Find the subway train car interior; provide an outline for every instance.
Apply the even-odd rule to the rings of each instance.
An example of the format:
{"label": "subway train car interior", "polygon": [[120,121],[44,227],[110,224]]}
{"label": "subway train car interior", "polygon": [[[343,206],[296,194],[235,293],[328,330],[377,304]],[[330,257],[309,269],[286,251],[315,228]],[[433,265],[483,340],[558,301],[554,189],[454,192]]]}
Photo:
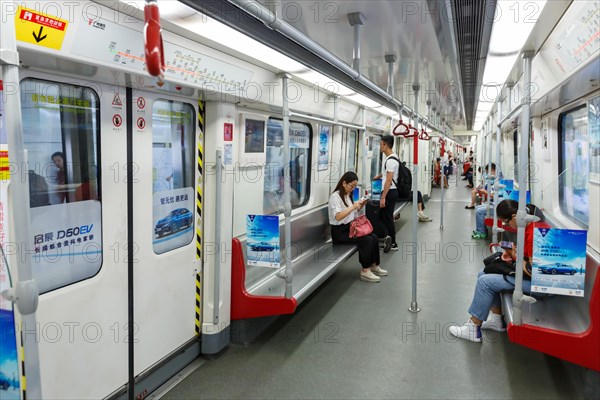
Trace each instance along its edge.
{"label": "subway train car interior", "polygon": [[600,3],[596,0],[300,0],[0,1],[0,399],[462,399],[485,398],[599,399],[600,393]]}

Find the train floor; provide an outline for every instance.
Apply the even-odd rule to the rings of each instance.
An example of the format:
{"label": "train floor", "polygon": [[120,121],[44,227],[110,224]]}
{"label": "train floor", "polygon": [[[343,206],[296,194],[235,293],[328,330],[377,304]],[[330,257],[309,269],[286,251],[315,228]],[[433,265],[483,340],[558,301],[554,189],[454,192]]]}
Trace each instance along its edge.
{"label": "train floor", "polygon": [[231,345],[218,359],[200,361],[194,371],[158,396],[167,399],[416,399],[600,398],[598,387],[600,374],[509,342],[506,334],[484,330],[484,343],[474,343],[454,338],[447,330],[450,325],[464,323],[468,317],[467,310],[472,298],[477,273],[481,268],[488,241],[470,239],[476,218],[473,210],[465,210],[470,194],[463,180],[452,184],[445,195],[444,230],[440,229],[440,189],[434,189],[425,211],[433,218],[432,222],[418,224],[418,253],[417,302],[420,312],[414,314],[408,310],[412,299],[411,204],[402,211],[401,228],[396,237],[401,250],[382,255],[382,265],[390,274],[377,284],[360,281],[357,254],[350,259],[292,315],[280,317],[249,346]]}

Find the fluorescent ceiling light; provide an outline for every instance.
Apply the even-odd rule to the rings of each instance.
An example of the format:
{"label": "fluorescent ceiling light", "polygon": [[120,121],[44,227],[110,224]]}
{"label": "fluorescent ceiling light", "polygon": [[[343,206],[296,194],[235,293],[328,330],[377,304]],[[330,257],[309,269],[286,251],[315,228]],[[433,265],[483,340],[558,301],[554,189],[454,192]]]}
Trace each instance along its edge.
{"label": "fluorescent ceiling light", "polygon": [[346,97],[352,101],[369,108],[374,108],[382,105],[370,99],[363,95],[358,93],[354,93],[354,94],[347,96]]}
{"label": "fluorescent ceiling light", "polygon": [[[537,21],[546,3],[546,0],[534,0],[523,2],[508,0],[498,0],[496,8],[496,13],[492,29],[489,49],[486,61],[477,109],[477,116],[487,117],[500,93],[501,89],[514,65],[521,50]],[[476,117],[476,121],[473,125],[474,130],[480,130],[483,125],[483,121]]]}
{"label": "fluorescent ceiling light", "polygon": [[537,22],[546,3],[546,0],[530,0],[526,1],[500,0],[497,3],[491,35],[489,50],[489,54],[496,54],[519,53],[533,28]]}
{"label": "fluorescent ceiling light", "polygon": [[[192,16],[196,14],[196,10],[193,9],[182,3],[178,1],[170,0],[165,1],[156,1],[159,8],[161,18],[171,20],[179,18],[187,18]],[[124,3],[129,6],[134,5],[139,9],[143,11],[146,1],[135,0],[133,1],[125,1]]]}
{"label": "fluorescent ceiling light", "polygon": [[341,84],[336,82],[332,79],[327,77],[324,75],[313,70],[310,70],[305,67],[299,72],[287,71],[296,76],[302,79],[307,82],[318,85],[321,88],[334,94],[342,96],[350,96],[356,93],[355,91]]}

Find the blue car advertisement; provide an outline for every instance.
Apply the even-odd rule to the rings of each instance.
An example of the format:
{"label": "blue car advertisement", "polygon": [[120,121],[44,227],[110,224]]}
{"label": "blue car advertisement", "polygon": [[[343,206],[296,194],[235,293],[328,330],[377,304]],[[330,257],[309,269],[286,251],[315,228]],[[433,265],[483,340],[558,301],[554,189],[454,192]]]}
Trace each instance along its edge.
{"label": "blue car advertisement", "polygon": [[551,228],[534,228],[534,241],[532,267],[532,279],[531,284],[532,292],[564,295],[584,297],[587,231]]}
{"label": "blue car advertisement", "polygon": [[280,249],[279,220],[279,216],[251,215],[247,215],[246,221],[247,223],[247,248],[246,257],[248,265],[261,266],[275,268],[280,268]]}
{"label": "blue car advertisement", "polygon": [[194,236],[194,189],[190,187],[185,188],[162,191],[154,193],[153,198],[153,249],[156,254],[160,254],[186,245],[190,243]]}

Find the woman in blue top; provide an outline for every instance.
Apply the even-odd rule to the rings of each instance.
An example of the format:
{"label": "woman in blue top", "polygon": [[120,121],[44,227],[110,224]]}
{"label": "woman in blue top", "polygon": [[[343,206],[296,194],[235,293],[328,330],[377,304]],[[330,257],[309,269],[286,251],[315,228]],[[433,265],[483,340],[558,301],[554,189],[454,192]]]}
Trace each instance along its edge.
{"label": "woman in blue top", "polygon": [[358,217],[358,213],[364,206],[367,200],[362,200],[355,203],[351,195],[358,182],[358,176],[353,172],[347,171],[340,179],[329,199],[329,220],[331,227],[331,233],[333,244],[354,244],[358,245],[359,261],[363,267],[360,273],[360,279],[369,282],[380,282],[380,276],[385,276],[389,273],[380,267],[380,256],[377,236],[372,233],[362,237],[350,238],[350,225],[353,220]]}

